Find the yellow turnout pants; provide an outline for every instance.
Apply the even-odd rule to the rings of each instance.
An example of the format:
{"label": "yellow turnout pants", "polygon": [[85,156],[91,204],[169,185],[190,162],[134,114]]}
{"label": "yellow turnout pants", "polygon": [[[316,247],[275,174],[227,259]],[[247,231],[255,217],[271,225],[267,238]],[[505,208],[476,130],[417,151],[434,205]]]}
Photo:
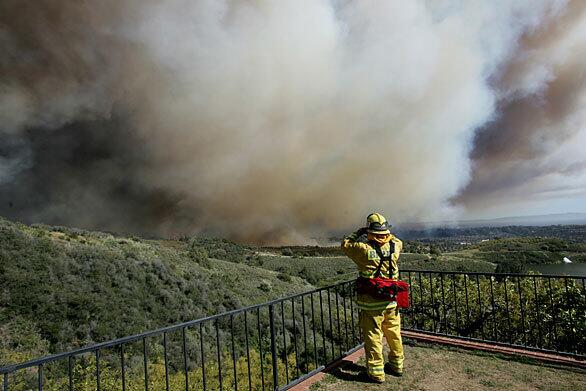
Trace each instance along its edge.
{"label": "yellow turnout pants", "polygon": [[404,358],[400,328],[400,318],[399,311],[397,307],[378,310],[360,310],[360,324],[363,335],[365,346],[365,352],[367,367],[367,373],[371,378],[385,380],[382,337],[386,338],[389,349],[388,362],[393,369],[400,372],[403,370],[403,364]]}

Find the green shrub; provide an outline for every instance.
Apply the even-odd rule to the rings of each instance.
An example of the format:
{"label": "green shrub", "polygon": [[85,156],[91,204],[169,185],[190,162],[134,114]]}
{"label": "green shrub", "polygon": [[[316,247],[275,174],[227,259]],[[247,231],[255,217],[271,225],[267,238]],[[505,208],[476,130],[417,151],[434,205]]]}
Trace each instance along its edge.
{"label": "green shrub", "polygon": [[292,256],[294,255],[293,251],[289,248],[284,248],[281,253],[283,254],[281,255],[288,256]]}
{"label": "green shrub", "polygon": [[272,283],[271,285],[270,281],[264,280],[263,279],[258,287],[261,290],[265,292],[267,292],[271,291],[272,287]]}
{"label": "green shrub", "polygon": [[188,253],[191,260],[197,263],[202,265],[203,267],[210,268],[209,256],[207,251],[205,248],[198,245],[194,242],[192,242],[189,247]]}
{"label": "green shrub", "polygon": [[431,245],[430,248],[430,254],[433,255],[441,255],[441,251],[437,246],[433,245]]}
{"label": "green shrub", "polygon": [[277,276],[277,278],[281,280],[286,282],[290,282],[292,281],[292,277],[288,274],[284,273],[279,273]]}

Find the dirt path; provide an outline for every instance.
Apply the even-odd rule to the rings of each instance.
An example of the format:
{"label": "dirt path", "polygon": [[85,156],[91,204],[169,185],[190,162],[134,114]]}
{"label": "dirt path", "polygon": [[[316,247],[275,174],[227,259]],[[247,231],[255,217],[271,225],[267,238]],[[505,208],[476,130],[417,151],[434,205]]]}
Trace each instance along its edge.
{"label": "dirt path", "polygon": [[559,367],[488,354],[472,352],[453,348],[421,345],[423,346],[405,346],[405,374],[401,379],[389,376],[383,385],[367,384],[357,381],[358,373],[365,368],[363,359],[356,364],[350,363],[327,374],[321,382],[312,385],[311,390],[351,391],[374,390],[566,390],[586,390],[586,371],[565,367]]}

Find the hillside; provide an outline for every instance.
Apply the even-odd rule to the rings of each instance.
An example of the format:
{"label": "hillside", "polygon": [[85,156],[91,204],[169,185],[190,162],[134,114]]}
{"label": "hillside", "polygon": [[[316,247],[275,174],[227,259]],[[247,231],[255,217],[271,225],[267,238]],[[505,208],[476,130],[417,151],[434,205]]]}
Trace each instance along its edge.
{"label": "hillside", "polygon": [[0,364],[115,338],[260,302],[312,288],[305,280],[297,277],[279,278],[279,273],[241,263],[254,255],[250,249],[222,240],[205,239],[159,240],[145,240],[133,237],[117,237],[110,234],[58,227],[27,226],[0,219]]}

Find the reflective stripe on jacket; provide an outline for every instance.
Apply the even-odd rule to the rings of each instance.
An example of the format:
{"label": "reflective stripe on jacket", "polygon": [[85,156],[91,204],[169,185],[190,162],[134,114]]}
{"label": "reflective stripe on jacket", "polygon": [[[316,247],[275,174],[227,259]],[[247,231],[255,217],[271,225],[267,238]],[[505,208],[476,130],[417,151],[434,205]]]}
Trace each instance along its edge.
{"label": "reflective stripe on jacket", "polygon": [[[358,269],[360,276],[367,278],[372,278],[378,267],[380,262],[380,258],[371,244],[367,242],[359,241],[357,235],[353,233],[344,238],[341,245],[342,249],[346,255],[354,261]],[[389,278],[398,279],[399,276],[398,263],[399,256],[402,249],[402,241],[391,234],[391,240],[393,246],[388,243],[381,246],[381,252],[385,258],[389,256],[392,247],[395,248],[390,258],[391,270],[389,270],[389,262],[385,262],[381,268],[381,276]],[[357,304],[359,309],[368,310],[378,310],[395,307],[397,302],[382,301],[375,299],[368,295],[359,294],[357,298]]]}

